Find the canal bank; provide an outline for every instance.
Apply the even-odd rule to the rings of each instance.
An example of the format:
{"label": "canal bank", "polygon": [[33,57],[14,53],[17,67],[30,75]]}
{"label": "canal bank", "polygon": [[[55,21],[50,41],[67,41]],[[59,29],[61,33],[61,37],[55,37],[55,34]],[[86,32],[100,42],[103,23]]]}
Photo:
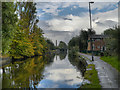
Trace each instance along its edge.
{"label": "canal bank", "polygon": [[[104,88],[117,88],[115,89],[119,88],[119,75],[120,75],[118,71],[110,65],[107,63],[101,60],[100,57],[96,56],[94,56],[94,61],[92,63],[95,65],[95,69],[98,71],[98,75],[100,82],[100,83],[103,89]],[[91,60],[92,61],[91,58],[92,60],[91,55],[87,55],[87,54],[80,53],[80,55],[85,57],[86,60]]]}
{"label": "canal bank", "polygon": [[[101,87],[98,75],[97,70],[96,71],[95,66],[92,61],[82,55],[78,52],[79,56],[80,57],[84,59],[87,63],[88,64],[86,68],[86,71],[84,75],[84,80],[82,86],[79,88],[99,88],[100,90]],[[86,81],[87,81],[87,82],[86,83]]]}
{"label": "canal bank", "polygon": [[8,55],[3,55],[5,56],[0,55],[0,68],[2,68],[2,66],[12,63],[17,61],[21,61],[25,60],[29,58],[33,58],[39,56],[46,57],[50,57],[54,55],[55,55],[56,52],[54,50],[50,50],[52,51],[47,52],[46,51],[44,55],[36,55],[28,57],[21,58],[15,59],[12,58]]}

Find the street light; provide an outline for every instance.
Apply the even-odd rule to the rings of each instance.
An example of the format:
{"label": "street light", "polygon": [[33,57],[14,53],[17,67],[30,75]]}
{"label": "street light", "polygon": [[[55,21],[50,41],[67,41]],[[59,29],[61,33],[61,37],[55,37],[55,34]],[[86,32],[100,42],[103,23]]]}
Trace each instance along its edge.
{"label": "street light", "polygon": [[90,28],[92,31],[92,25],[91,14],[91,9],[90,4],[93,4],[95,2],[89,2],[89,10],[90,22]]}
{"label": "street light", "polygon": [[[92,32],[91,7],[90,7],[90,4],[94,3],[94,2],[89,2],[90,29]],[[92,43],[92,39],[91,39],[91,46],[92,46],[92,61],[94,61],[94,57],[93,57],[93,43]],[[92,37],[91,37],[92,38]]]}

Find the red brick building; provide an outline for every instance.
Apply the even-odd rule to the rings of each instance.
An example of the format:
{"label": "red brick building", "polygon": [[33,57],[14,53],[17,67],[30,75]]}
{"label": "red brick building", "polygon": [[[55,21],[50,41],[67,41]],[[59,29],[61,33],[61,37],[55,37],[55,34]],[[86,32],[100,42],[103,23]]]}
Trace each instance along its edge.
{"label": "red brick building", "polygon": [[[87,51],[92,51],[92,45],[93,47],[93,51],[105,51],[106,49],[104,39],[107,37],[104,35],[93,35],[89,37],[88,38],[88,46]],[[92,42],[91,43],[91,41],[92,41]]]}

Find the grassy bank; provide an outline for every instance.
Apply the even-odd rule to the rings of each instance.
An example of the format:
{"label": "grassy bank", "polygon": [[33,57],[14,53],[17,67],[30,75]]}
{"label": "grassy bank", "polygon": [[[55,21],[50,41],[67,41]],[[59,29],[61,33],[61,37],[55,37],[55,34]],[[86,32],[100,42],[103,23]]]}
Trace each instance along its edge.
{"label": "grassy bank", "polygon": [[84,79],[86,79],[90,81],[90,85],[89,83],[87,83],[81,86],[81,88],[101,88],[100,82],[98,76],[97,72],[95,68],[95,65],[93,64],[89,64],[87,67],[87,69],[91,69],[89,70],[88,70],[85,72]]}
{"label": "grassy bank", "polygon": [[120,73],[120,67],[119,69],[120,63],[120,61],[118,61],[118,57],[116,56],[106,56],[108,57],[104,56],[100,58],[102,60],[108,63],[118,70]]}

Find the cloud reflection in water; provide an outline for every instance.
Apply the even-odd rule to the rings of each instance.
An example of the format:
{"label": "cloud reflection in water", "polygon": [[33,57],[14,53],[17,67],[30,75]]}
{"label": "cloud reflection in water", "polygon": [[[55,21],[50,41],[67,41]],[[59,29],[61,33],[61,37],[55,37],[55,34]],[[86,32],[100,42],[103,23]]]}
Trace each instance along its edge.
{"label": "cloud reflection in water", "polygon": [[83,80],[83,78],[80,71],[79,71],[69,62],[68,57],[67,55],[66,58],[62,60],[60,60],[60,59],[57,55],[57,61],[55,57],[54,59],[54,61],[50,66],[46,66],[43,75],[44,73],[44,77],[39,83],[36,87],[39,88],[76,88],[80,86]]}

